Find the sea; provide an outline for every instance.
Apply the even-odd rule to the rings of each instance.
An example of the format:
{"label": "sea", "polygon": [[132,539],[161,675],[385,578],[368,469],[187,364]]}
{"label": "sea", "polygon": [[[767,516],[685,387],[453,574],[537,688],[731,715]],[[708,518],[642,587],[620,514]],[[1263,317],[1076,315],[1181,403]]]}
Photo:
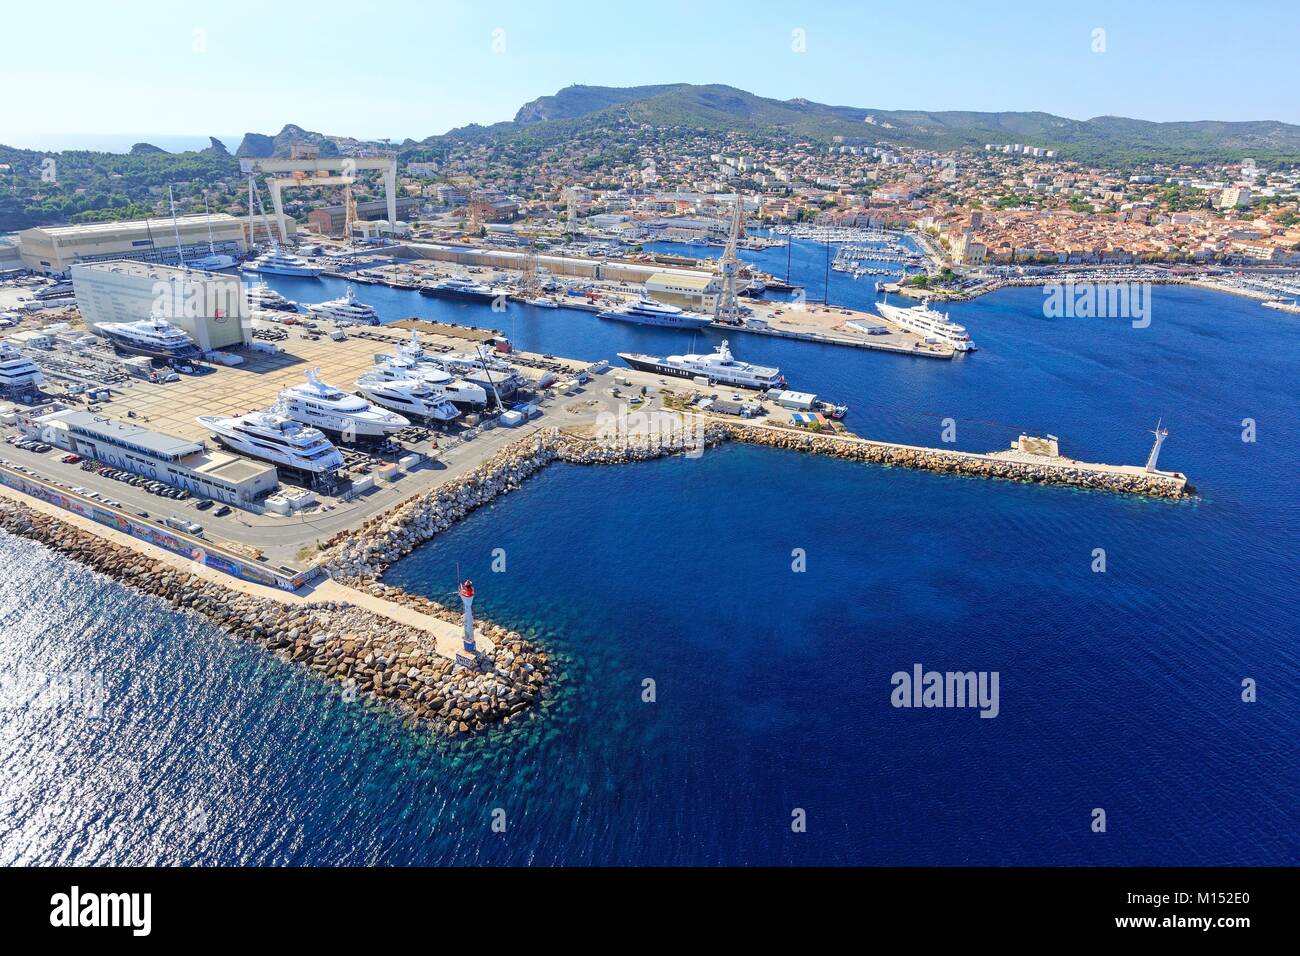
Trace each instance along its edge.
{"label": "sea", "polygon": [[[450,602],[457,573],[475,578],[478,614],[532,636],[554,655],[558,676],[537,716],[468,742],[433,741],[260,651],[21,539],[0,533],[0,661],[6,718],[0,725],[0,864],[617,865],[1292,865],[1300,859],[1300,576],[1297,472],[1300,322],[1246,299],[1190,287],[1155,287],[1146,328],[1123,318],[1047,318],[1041,288],[1012,288],[946,308],[980,348],[949,362],[728,333],[738,358],[781,367],[792,387],[850,406],[846,425],[868,437],[977,451],[1005,448],[1022,433],[1058,436],[1062,453],[1081,460],[1142,464],[1158,422],[1170,431],[1158,464],[1187,474],[1198,496],[1179,502],[939,475],[740,445],[618,468],[555,465],[393,566],[386,580]],[[725,337],[601,321],[591,313],[510,305],[506,313],[360,284],[355,291],[390,321],[413,315],[503,330],[520,349],[619,363],[615,353],[708,351]],[[825,272],[825,247],[804,241],[744,256],[839,307],[871,308],[875,280]],[[992,694],[984,706],[904,707],[897,687],[916,670],[979,674]],[[337,297],[344,281],[269,277],[271,285],[302,303]]]}
{"label": "sea", "polygon": [[[210,138],[206,135],[66,133],[0,133],[0,142],[15,148],[55,152],[74,151],[88,151],[125,154],[136,144],[147,143],[171,153],[202,150],[210,146]],[[243,140],[242,134],[228,134],[217,137],[232,154]]]}

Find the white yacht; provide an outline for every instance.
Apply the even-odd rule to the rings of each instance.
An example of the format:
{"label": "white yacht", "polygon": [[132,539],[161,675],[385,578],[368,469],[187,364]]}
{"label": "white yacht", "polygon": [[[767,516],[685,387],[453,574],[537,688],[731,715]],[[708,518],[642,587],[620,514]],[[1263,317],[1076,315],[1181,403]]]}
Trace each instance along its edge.
{"label": "white yacht", "polygon": [[460,412],[443,391],[416,377],[390,377],[377,368],[357,379],[356,386],[365,398],[385,407],[396,410],[426,421],[450,421],[459,416]]}
{"label": "white yacht", "polygon": [[246,291],[250,312],[257,310],[268,310],[294,312],[298,311],[297,303],[290,300],[277,291],[270,288],[263,279],[258,284],[246,286]]}
{"label": "white yacht", "polygon": [[509,363],[480,351],[462,353],[451,353],[445,356],[432,358],[432,363],[447,372],[461,377],[467,384],[480,386],[490,392],[494,391],[507,397],[528,384],[528,379]]}
{"label": "white yacht", "polygon": [[345,465],[342,454],[321,431],[293,420],[279,403],[271,408],[234,417],[218,416],[198,416],[196,420],[210,431],[218,442],[237,452],[268,461],[280,466],[316,477],[330,475]]}
{"label": "white yacht", "polygon": [[724,340],[715,352],[708,354],[688,354],[663,357],[634,353],[618,353],[620,358],[633,368],[654,373],[688,378],[705,377],[710,383],[764,390],[785,385],[785,380],[778,368],[755,365],[735,359],[729,349],[728,342]]}
{"label": "white yacht", "polygon": [[876,306],[882,316],[897,326],[925,337],[927,342],[948,344],[958,351],[975,351],[977,347],[973,343],[964,327],[950,321],[946,313],[942,314],[929,308],[929,303],[927,299],[920,304],[905,309],[881,300]]}
{"label": "white yacht", "polygon": [[491,387],[458,374],[454,357],[426,352],[420,344],[418,333],[413,329],[410,339],[399,347],[395,355],[387,358],[383,363],[393,369],[403,370],[402,375],[414,374],[430,384],[444,388],[453,402],[462,407],[481,408],[486,406]]}
{"label": "white yacht", "polygon": [[420,286],[420,293],[427,296],[456,299],[479,302],[491,302],[502,294],[485,285],[464,277],[450,277],[433,283]]}
{"label": "white yacht", "polygon": [[308,311],[316,318],[332,320],[340,324],[357,325],[379,325],[381,321],[377,312],[372,306],[357,301],[352,287],[349,285],[343,297],[307,306]]}
{"label": "white yacht", "polygon": [[389,357],[374,366],[366,375],[374,375],[391,380],[414,380],[440,394],[459,408],[466,409],[483,409],[488,403],[487,391],[480,386],[456,378],[445,370],[434,365],[414,362],[404,358]]}
{"label": "white yacht", "polygon": [[600,318],[610,319],[646,325],[691,329],[701,329],[710,325],[712,321],[710,317],[699,313],[689,312],[677,307],[659,302],[643,294],[636,301],[597,313]]}
{"label": "white yacht", "polygon": [[197,259],[187,261],[186,266],[194,270],[211,272],[220,271],[232,268],[236,262],[235,258],[227,254],[213,253]]}
{"label": "white yacht", "polygon": [[295,420],[325,431],[363,439],[380,439],[397,432],[411,424],[407,419],[394,412],[376,407],[364,398],[351,394],[321,381],[318,377],[319,368],[307,371],[307,381],[283,390],[279,396],[285,410]]}
{"label": "white yacht", "polygon": [[318,277],[323,269],[312,265],[302,258],[283,251],[276,244],[270,251],[244,263],[241,267],[241,271],[277,275],[308,277]]}
{"label": "white yacht", "polygon": [[8,343],[0,343],[0,389],[9,392],[21,392],[37,388],[44,382],[43,375],[33,360]]}
{"label": "white yacht", "polygon": [[158,316],[134,322],[104,323],[96,326],[96,330],[108,337],[116,350],[164,359],[187,359],[197,356],[202,351],[198,345],[187,333]]}

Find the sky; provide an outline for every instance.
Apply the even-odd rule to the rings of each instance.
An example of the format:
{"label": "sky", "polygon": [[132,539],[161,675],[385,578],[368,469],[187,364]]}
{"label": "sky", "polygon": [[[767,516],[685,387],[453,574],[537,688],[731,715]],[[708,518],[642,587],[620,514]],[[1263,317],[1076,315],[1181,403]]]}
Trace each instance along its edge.
{"label": "sky", "polygon": [[618,86],[676,82],[723,83],[765,96],[880,109],[1039,110],[1079,119],[1108,114],[1150,119],[1276,119],[1300,124],[1300,2],[1151,0],[1076,3],[993,0],[889,2],[610,0],[601,3],[404,0],[297,0],[194,2],[61,0],[56,4],[5,2],[3,12],[6,91],[0,113],[0,143],[41,148],[87,136],[237,136],[246,131],[273,133],[289,122],[326,134],[417,139],[469,123],[509,120],[523,103],[575,83]]}

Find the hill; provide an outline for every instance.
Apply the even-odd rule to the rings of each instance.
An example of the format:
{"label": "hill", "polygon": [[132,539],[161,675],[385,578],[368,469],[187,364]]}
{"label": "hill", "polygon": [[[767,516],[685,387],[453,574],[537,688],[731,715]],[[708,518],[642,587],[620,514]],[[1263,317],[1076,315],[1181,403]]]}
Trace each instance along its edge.
{"label": "hill", "polygon": [[322,156],[339,156],[339,149],[333,139],[320,133],[306,130],[294,124],[286,124],[278,134],[270,135],[248,132],[244,136],[234,155],[239,158],[264,158],[271,157],[284,158],[289,156],[294,144],[318,145]]}
{"label": "hill", "polygon": [[512,121],[485,127],[474,125],[450,131],[445,138],[456,140],[557,140],[576,130],[629,121],[659,128],[682,128],[802,138],[830,143],[835,137],[860,138],[873,142],[943,150],[994,143],[1019,142],[1058,150],[1062,157],[1103,164],[1124,164],[1156,160],[1194,162],[1227,161],[1250,156],[1260,160],[1300,161],[1300,126],[1273,121],[1226,122],[1218,121],[1156,122],[1108,116],[1077,120],[1041,112],[993,112],[888,110],[820,104],[806,99],[775,100],[723,85],[670,84],[624,88],[573,86],[523,105]]}

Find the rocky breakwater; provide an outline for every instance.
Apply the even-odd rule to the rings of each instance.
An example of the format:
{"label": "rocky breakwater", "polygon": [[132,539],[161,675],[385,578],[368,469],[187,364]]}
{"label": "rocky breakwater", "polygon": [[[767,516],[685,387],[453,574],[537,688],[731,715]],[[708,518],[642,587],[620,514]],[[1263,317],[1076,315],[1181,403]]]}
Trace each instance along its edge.
{"label": "rocky breakwater", "polygon": [[346,700],[365,698],[382,704],[414,726],[457,737],[538,714],[534,704],[540,699],[551,671],[549,656],[515,633],[496,627],[490,633],[495,645],[476,670],[461,666],[437,654],[431,634],[343,601],[290,602],[260,597],[190,573],[14,501],[0,497],[0,528],[37,541],[96,571],[162,599],[181,611],[201,615],[234,637],[252,641],[334,683]]}
{"label": "rocky breakwater", "polygon": [[732,440],[796,451],[824,454],[851,460],[965,476],[1053,484],[1162,498],[1190,497],[1194,492],[1183,477],[1089,465],[1062,458],[1044,458],[1040,461],[892,444],[781,428],[759,427],[738,423],[724,423],[724,427]]}

